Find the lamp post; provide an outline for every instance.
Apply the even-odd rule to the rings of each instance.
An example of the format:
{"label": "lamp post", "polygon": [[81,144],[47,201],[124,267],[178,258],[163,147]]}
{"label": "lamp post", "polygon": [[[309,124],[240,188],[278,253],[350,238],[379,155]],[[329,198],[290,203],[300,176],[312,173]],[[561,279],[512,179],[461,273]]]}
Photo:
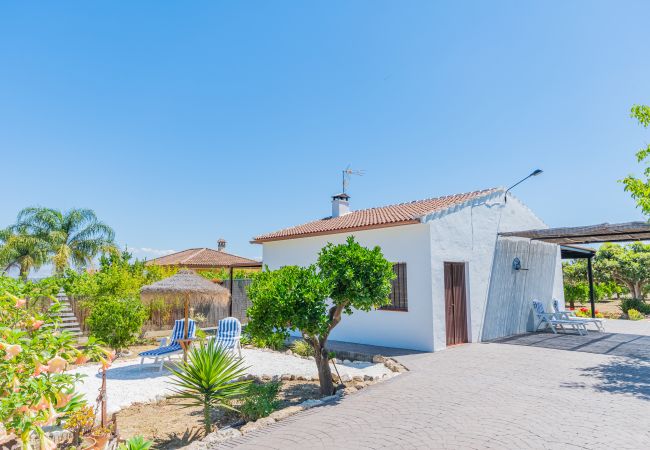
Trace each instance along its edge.
{"label": "lamp post", "polygon": [[515,187],[517,186],[529,178],[537,176],[543,173],[543,170],[539,169],[536,169],[531,173],[511,186],[505,191],[504,196],[504,202],[507,202],[507,193]]}

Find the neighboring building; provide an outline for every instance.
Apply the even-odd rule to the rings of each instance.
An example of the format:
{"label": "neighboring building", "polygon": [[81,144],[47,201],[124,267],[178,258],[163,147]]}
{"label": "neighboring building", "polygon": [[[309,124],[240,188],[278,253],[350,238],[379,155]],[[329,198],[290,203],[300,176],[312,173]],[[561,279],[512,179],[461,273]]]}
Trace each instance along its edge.
{"label": "neighboring building", "polygon": [[153,259],[147,262],[147,265],[155,265],[172,267],[187,268],[193,269],[197,271],[215,271],[223,269],[236,268],[241,268],[258,269],[262,266],[261,262],[235,255],[225,252],[226,241],[222,239],[218,239],[218,250],[207,248],[192,248]]}
{"label": "neighboring building", "polygon": [[[398,276],[394,282],[390,306],[367,313],[357,312],[344,318],[331,334],[331,339],[359,343],[429,351],[439,350],[456,343],[481,341],[525,331],[532,328],[531,302],[535,297],[550,302],[552,297],[563,299],[560,251],[557,245],[527,239],[498,237],[501,232],[548,228],[533,212],[500,187],[485,190],[356,211],[350,211],[349,196],[342,194],[332,197],[332,217],[254,237],[253,243],[263,244],[263,263],[273,270],[287,265],[308,265],[316,261],[319,250],[328,243],[343,243],[351,234],[364,246],[380,246],[386,258],[395,263],[394,269]],[[520,264],[512,264],[516,257]]]}

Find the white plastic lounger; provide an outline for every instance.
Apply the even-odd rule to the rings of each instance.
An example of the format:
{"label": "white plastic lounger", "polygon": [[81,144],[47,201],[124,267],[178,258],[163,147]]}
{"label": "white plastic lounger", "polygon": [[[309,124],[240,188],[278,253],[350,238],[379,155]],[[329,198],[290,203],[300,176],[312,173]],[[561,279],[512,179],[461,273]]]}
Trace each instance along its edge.
{"label": "white plastic lounger", "polygon": [[[159,371],[162,371],[165,359],[171,362],[171,357],[175,355],[183,355],[183,350],[178,340],[184,338],[184,319],[180,319],[175,321],[171,337],[170,335],[169,345],[167,345],[167,338],[161,338],[159,348],[142,352],[138,355],[141,356],[141,366],[144,362],[145,358],[154,358],[154,364],[159,364]],[[189,318],[188,323],[188,338],[194,338],[196,328],[195,321]]]}
{"label": "white plastic lounger", "polygon": [[535,328],[537,332],[544,323],[545,328],[550,328],[553,333],[557,335],[557,330],[566,331],[565,327],[570,328],[577,331],[580,335],[584,335],[588,334],[586,323],[582,321],[565,319],[561,318],[555,313],[547,313],[545,312],[543,303],[537,300],[533,300],[533,309],[539,322]]}
{"label": "white plastic lounger", "polygon": [[595,324],[597,331],[604,332],[605,330],[605,319],[599,318],[590,318],[580,317],[576,316],[575,312],[570,310],[560,310],[559,306],[559,302],[557,299],[553,299],[553,308],[555,313],[558,314],[558,317],[563,319],[570,320],[582,321],[586,324]]}

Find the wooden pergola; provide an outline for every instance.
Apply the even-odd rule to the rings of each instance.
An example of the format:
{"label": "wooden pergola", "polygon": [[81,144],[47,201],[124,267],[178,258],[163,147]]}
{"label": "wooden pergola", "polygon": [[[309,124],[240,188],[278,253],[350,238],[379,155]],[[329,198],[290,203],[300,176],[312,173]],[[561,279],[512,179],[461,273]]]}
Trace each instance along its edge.
{"label": "wooden pergola", "polygon": [[595,296],[593,274],[592,259],[596,252],[593,248],[581,247],[580,244],[585,244],[611,242],[622,242],[650,240],[650,223],[637,221],[615,224],[606,223],[588,226],[553,228],[499,233],[503,237],[521,237],[560,245],[562,259],[579,259],[586,258],[588,275],[590,300],[592,317],[595,317]]}

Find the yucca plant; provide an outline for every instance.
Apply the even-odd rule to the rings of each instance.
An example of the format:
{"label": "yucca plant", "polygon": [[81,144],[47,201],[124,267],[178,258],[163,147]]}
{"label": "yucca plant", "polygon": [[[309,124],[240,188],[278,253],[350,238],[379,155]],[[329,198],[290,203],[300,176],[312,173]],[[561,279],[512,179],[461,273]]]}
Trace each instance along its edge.
{"label": "yucca plant", "polygon": [[251,381],[247,380],[236,381],[246,373],[243,360],[239,359],[226,349],[213,343],[203,344],[192,349],[188,352],[188,361],[180,364],[177,369],[172,369],[172,377],[171,382],[174,386],[173,390],[176,394],[172,397],[186,400],[182,405],[186,407],[197,406],[202,406],[204,415],[204,423],[206,435],[212,431],[211,409],[219,407],[236,411],[229,403],[232,398],[237,397],[245,393]]}

